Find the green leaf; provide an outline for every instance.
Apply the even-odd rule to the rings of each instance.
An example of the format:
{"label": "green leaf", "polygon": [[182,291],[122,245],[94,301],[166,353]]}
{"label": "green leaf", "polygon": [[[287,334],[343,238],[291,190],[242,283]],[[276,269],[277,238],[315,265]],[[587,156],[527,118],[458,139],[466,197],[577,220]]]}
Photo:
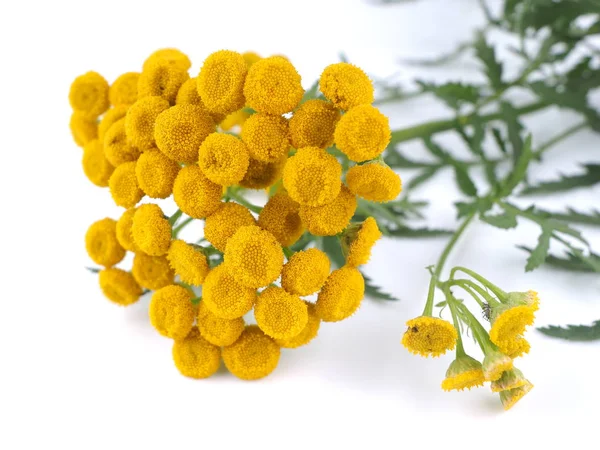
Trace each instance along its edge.
{"label": "green leaf", "polygon": [[482,197],[476,199],[472,202],[456,202],[455,205],[457,209],[458,213],[457,218],[461,218],[473,213],[478,212],[479,214],[483,214],[490,210],[495,203],[488,197]]}
{"label": "green leaf", "polygon": [[419,228],[412,228],[407,226],[403,226],[395,229],[388,229],[387,235],[395,237],[408,237],[412,238],[423,237],[433,237],[449,235],[453,234],[453,230],[439,229],[434,229],[425,227]]}
{"label": "green leaf", "polygon": [[600,226],[600,211],[595,209],[589,212],[584,212],[578,211],[572,208],[567,208],[566,212],[554,212],[543,210],[538,210],[549,217],[555,219],[570,223],[575,223],[587,225]]}
{"label": "green leaf", "polygon": [[[600,268],[600,255],[592,253],[587,257],[583,258],[572,252],[567,252],[565,257],[560,257],[549,254],[546,258],[545,263],[558,269],[576,272],[591,273],[600,272],[594,265]],[[517,247],[530,253],[533,250],[525,246],[519,246]]]}
{"label": "green leaf", "polygon": [[506,211],[500,214],[494,215],[481,215],[480,218],[483,221],[495,227],[503,229],[508,229],[515,228],[518,224],[517,220],[516,215],[510,212]]}
{"label": "green leaf", "polygon": [[526,139],[523,145],[519,156],[515,163],[511,172],[504,181],[499,196],[504,197],[510,195],[513,191],[525,177],[527,172],[528,167],[533,155],[532,150],[532,139],[530,134]]}
{"label": "green leaf", "polygon": [[476,55],[484,65],[486,75],[491,85],[496,91],[500,91],[504,85],[502,78],[503,68],[501,63],[496,59],[495,49],[487,44],[484,33],[479,33],[474,44]]}
{"label": "green leaf", "polygon": [[461,192],[470,197],[476,197],[478,193],[476,187],[474,183],[469,175],[467,167],[463,164],[455,162],[453,163],[454,169],[456,182]]}
{"label": "green leaf", "polygon": [[438,168],[427,168],[429,169],[424,169],[407,183],[406,188],[408,190],[412,190],[424,183],[437,174]]}
{"label": "green leaf", "polygon": [[543,264],[547,257],[549,249],[550,241],[552,234],[552,229],[546,228],[542,228],[542,232],[539,237],[537,246],[533,250],[527,260],[527,263],[525,268],[526,272],[532,271],[538,267]]}
{"label": "green leaf", "polygon": [[502,101],[500,104],[500,112],[507,128],[508,136],[508,141],[510,142],[512,150],[512,157],[515,164],[519,159],[521,155],[524,143],[522,138],[521,133],[524,128],[521,122],[520,124],[518,111],[508,102]]}
{"label": "green leaf", "polygon": [[480,90],[477,86],[466,84],[459,82],[450,82],[439,85],[418,80],[416,82],[421,88],[423,92],[431,93],[446,103],[451,108],[457,110],[464,104],[473,104],[477,103],[481,96]]}
{"label": "green leaf", "polygon": [[539,331],[548,336],[573,341],[591,341],[600,339],[600,320],[596,320],[592,325],[568,325],[565,327],[550,325],[550,326],[538,328]]}
{"label": "green leaf", "polygon": [[438,144],[432,140],[430,136],[423,137],[423,142],[425,146],[431,154],[443,162],[451,162],[453,159],[451,155],[448,151],[444,149]]}
{"label": "green leaf", "polygon": [[583,164],[584,172],[574,175],[560,175],[560,178],[556,180],[541,182],[535,185],[531,185],[525,188],[521,191],[521,195],[548,194],[567,191],[578,188],[591,186],[597,183],[600,183],[600,164]]}
{"label": "green leaf", "polygon": [[398,301],[399,299],[386,292],[382,291],[380,287],[374,285],[371,279],[362,273],[365,283],[365,295],[375,299],[385,300],[392,301]]}
{"label": "green leaf", "polygon": [[345,263],[345,258],[342,252],[341,246],[339,240],[336,236],[323,236],[321,242],[321,248],[329,257],[332,263],[338,268],[342,267]]}

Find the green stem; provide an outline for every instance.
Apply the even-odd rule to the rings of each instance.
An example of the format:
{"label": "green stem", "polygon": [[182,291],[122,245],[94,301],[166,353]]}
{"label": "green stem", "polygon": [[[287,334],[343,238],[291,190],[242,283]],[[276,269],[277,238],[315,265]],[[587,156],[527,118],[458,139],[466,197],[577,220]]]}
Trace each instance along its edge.
{"label": "green stem", "polygon": [[175,224],[180,217],[184,213],[179,209],[168,219],[171,226],[175,225]]}
{"label": "green stem", "polygon": [[176,239],[180,231],[191,222],[195,219],[191,217],[188,217],[176,226],[172,231],[172,235],[173,239]]}
{"label": "green stem", "polygon": [[501,300],[506,298],[507,294],[501,289],[480,275],[473,271],[467,268],[460,266],[455,266],[451,271],[450,275],[450,279],[452,279],[457,271],[460,271],[469,275],[481,283],[489,289]]}
{"label": "green stem", "polygon": [[456,353],[457,357],[464,356],[466,355],[463,344],[461,329],[459,319],[456,310],[457,306],[455,302],[456,301],[447,285],[443,290],[448,305],[451,313],[454,325],[457,331],[457,338]]}
{"label": "green stem", "polygon": [[534,158],[538,158],[546,151],[559,142],[580,131],[588,127],[588,122],[585,120],[571,127],[551,138],[542,144],[533,152]]}
{"label": "green stem", "polygon": [[467,320],[475,337],[485,355],[495,350],[487,332],[481,324],[473,315],[466,306],[462,304],[457,304],[458,307]]}
{"label": "green stem", "polygon": [[479,305],[482,309],[486,304],[480,299],[478,294],[475,292],[477,290],[481,296],[483,293],[478,291],[478,290],[478,288],[481,289],[479,286],[471,286],[467,280],[449,280],[449,286],[457,286],[461,288],[474,298],[474,299]]}
{"label": "green stem", "polygon": [[292,257],[294,253],[290,248],[286,247],[282,247],[283,252],[287,260],[289,261],[291,257]]}
{"label": "green stem", "polygon": [[233,200],[249,209],[249,210],[258,214],[262,211],[262,207],[260,207],[251,203],[245,199],[242,195],[240,195],[232,190],[230,190],[227,194],[228,197]]}
{"label": "green stem", "polygon": [[429,286],[427,299],[425,307],[422,315],[430,317],[433,315],[433,308],[434,300],[435,288],[437,284],[437,277],[435,274],[431,274],[430,282]]}
{"label": "green stem", "polygon": [[458,240],[469,224],[475,216],[474,212],[467,216],[463,222],[459,227],[454,233],[452,237],[442,252],[435,267],[434,278],[439,279],[444,266],[451,251]]}

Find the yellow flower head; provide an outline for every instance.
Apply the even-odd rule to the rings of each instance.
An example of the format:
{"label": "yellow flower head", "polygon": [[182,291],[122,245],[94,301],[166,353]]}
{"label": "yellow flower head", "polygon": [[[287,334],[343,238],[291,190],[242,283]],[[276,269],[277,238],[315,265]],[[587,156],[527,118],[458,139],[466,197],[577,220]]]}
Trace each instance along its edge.
{"label": "yellow flower head", "polygon": [[232,272],[222,264],[210,270],[204,281],[203,288],[203,302],[210,311],[217,316],[226,319],[233,319],[241,317],[252,309],[256,298],[256,290],[242,285],[236,281]]}
{"label": "yellow flower head", "polygon": [[115,168],[106,158],[103,145],[99,140],[91,140],[84,147],[82,161],[83,170],[87,178],[95,185],[101,187],[108,187],[108,181]]}
{"label": "yellow flower head", "polygon": [[198,309],[197,320],[197,325],[201,335],[209,342],[214,345],[221,346],[227,346],[233,344],[240,336],[244,330],[245,324],[243,318],[229,319],[220,318],[212,313],[206,306],[204,302],[200,302]]}
{"label": "yellow flower head", "polygon": [[90,119],[85,113],[74,111],[71,116],[69,125],[72,136],[76,145],[83,147],[85,144],[98,137],[98,125],[95,118]]}
{"label": "yellow flower head", "polygon": [[533,389],[534,385],[528,382],[526,384],[518,388],[500,392],[500,398],[503,406],[505,410],[509,410],[511,408],[532,389]]}
{"label": "yellow flower head", "polygon": [[308,319],[307,304],[297,296],[288,293],[280,287],[270,286],[263,291],[257,298],[254,308],[254,313],[257,324],[262,331],[269,336],[278,339],[289,339],[298,335],[307,325]]}
{"label": "yellow flower head", "polygon": [[513,341],[525,332],[526,327],[533,324],[535,318],[533,309],[528,305],[520,305],[516,306],[506,305],[502,305],[492,309],[492,326],[490,332],[490,337],[492,341],[502,349],[503,343]]}
{"label": "yellow flower head", "polygon": [[474,387],[479,387],[483,386],[485,379],[481,363],[468,355],[464,355],[462,356],[458,356],[450,365],[446,373],[446,377],[442,382],[441,386],[444,391],[448,391],[455,390],[460,391]]}
{"label": "yellow flower head", "polygon": [[356,196],[350,192],[346,186],[342,185],[339,193],[331,203],[315,207],[303,205],[300,207],[299,214],[302,222],[309,232],[318,236],[333,236],[343,231],[348,225],[357,207],[357,203]]}
{"label": "yellow flower head", "polygon": [[117,268],[109,268],[99,271],[99,285],[104,295],[111,301],[121,306],[127,306],[138,301],[143,292],[142,289],[135,280],[131,273],[125,271]]}
{"label": "yellow flower head", "polygon": [[242,55],[236,52],[227,50],[222,50],[213,53],[206,58],[197,78],[197,88],[201,98],[209,111],[224,114],[229,114],[243,107],[245,103],[243,88],[248,70],[247,65]]}
{"label": "yellow flower head", "polygon": [[226,116],[219,124],[220,128],[224,131],[228,131],[237,126],[243,126],[246,121],[251,115],[249,112],[244,109],[240,109],[233,112]]}
{"label": "yellow flower head", "polygon": [[299,214],[299,210],[300,206],[285,193],[281,192],[270,198],[260,213],[258,220],[258,226],[272,233],[282,246],[287,247],[292,245],[302,236],[304,229]]}
{"label": "yellow flower head", "polygon": [[136,72],[128,72],[119,76],[110,87],[109,92],[109,99],[111,104],[116,107],[123,106],[127,107],[133,104],[137,100],[138,92],[138,84],[140,73]]}
{"label": "yellow flower head", "polygon": [[484,356],[483,367],[484,376],[486,381],[495,381],[499,379],[505,371],[507,371],[513,368],[513,360],[508,356],[498,351],[491,351]]}
{"label": "yellow flower head", "polygon": [[167,109],[158,116],[155,123],[155,129],[154,134],[158,148],[173,161],[191,163],[198,161],[198,149],[202,143],[209,135],[215,131],[215,125],[212,119],[202,107],[196,105],[186,104],[180,104]]}
{"label": "yellow flower head", "polygon": [[526,292],[512,292],[508,293],[506,298],[505,303],[509,305],[522,305],[529,306],[534,312],[538,310],[540,301],[537,292],[531,290]]}
{"label": "yellow flower head", "polygon": [[116,232],[116,221],[110,218],[107,218],[94,222],[88,229],[85,236],[86,249],[89,256],[95,263],[106,267],[110,267],[118,263],[124,258],[126,251],[118,242]]}
{"label": "yellow flower head", "polygon": [[138,184],[142,191],[151,198],[158,198],[163,199],[168,197],[172,194],[174,181],[180,169],[179,164],[166,157],[163,153],[156,149],[152,149],[144,152],[139,158],[136,165],[136,173]]}
{"label": "yellow flower head", "polygon": [[294,66],[287,60],[281,57],[276,56],[262,59],[253,64],[248,71],[243,91],[248,105],[256,111],[269,114],[280,115],[292,111],[299,103],[304,93],[301,83],[301,78]]}
{"label": "yellow flower head", "polygon": [[108,96],[109,88],[108,82],[98,73],[91,71],[79,76],[71,84],[69,95],[69,101],[73,110],[84,114],[90,118],[95,118],[106,111],[109,106],[109,100]]}
{"label": "yellow flower head", "polygon": [[233,344],[222,349],[222,354],[223,360],[227,368],[232,374],[241,379],[248,380],[253,380],[262,378],[270,374],[277,366],[280,355],[280,348],[271,338],[266,335],[255,325],[249,325],[244,331],[238,340]]}
{"label": "yellow flower head", "polygon": [[238,282],[248,287],[257,288],[265,286],[276,280],[280,275],[283,264],[284,255],[281,246],[272,234],[255,225],[240,227],[229,240],[224,255],[224,261],[229,267],[233,275]]}
{"label": "yellow flower head", "polygon": [[244,123],[241,134],[241,138],[247,146],[251,157],[264,162],[273,162],[279,160],[284,156],[286,156],[290,148],[288,120],[281,116],[257,113],[250,116]]}
{"label": "yellow flower head", "polygon": [[192,297],[192,293],[186,288],[176,285],[170,285],[158,290],[153,294],[149,307],[149,312],[150,320],[155,329],[162,335],[177,340],[184,339],[192,329],[195,319],[195,309],[191,301]]}
{"label": "yellow flower head", "polygon": [[138,148],[133,146],[128,143],[125,128],[125,119],[123,118],[113,124],[104,135],[104,150],[107,160],[115,167],[127,162],[136,161],[139,157],[141,152]]}
{"label": "yellow flower head", "polygon": [[114,172],[109,179],[109,188],[113,199],[117,205],[126,208],[130,208],[136,205],[141,200],[144,195],[143,191],[139,188],[135,171],[136,161],[124,163],[115,168]]}
{"label": "yellow flower head", "polygon": [[182,375],[192,378],[199,379],[207,378],[216,373],[220,366],[221,351],[220,348],[210,343],[200,335],[198,329],[194,327],[184,339],[174,341],[172,351],[173,360],[176,367]]}
{"label": "yellow flower head", "polygon": [[262,59],[262,57],[258,54],[254,52],[248,51],[249,52],[244,52],[242,55],[248,67],[250,67],[255,63]]}
{"label": "yellow flower head", "polygon": [[256,221],[250,211],[245,207],[239,204],[232,202],[228,202],[222,204],[218,210],[206,218],[204,229],[204,238],[220,251],[224,253],[229,238],[234,235],[237,230],[242,226],[255,225]]}
{"label": "yellow flower head", "polygon": [[160,256],[164,255],[168,252],[170,245],[172,228],[167,218],[165,218],[163,211],[157,204],[141,204],[136,210],[133,219],[131,230],[134,242],[142,252],[152,256]]}
{"label": "yellow flower head", "polygon": [[351,316],[358,308],[364,296],[365,287],[363,278],[360,272],[355,268],[345,266],[332,272],[328,277],[323,287],[318,296],[316,304],[316,311],[321,320],[328,322],[334,322],[343,320]]}
{"label": "yellow flower head", "polygon": [[382,235],[378,227],[376,220],[372,217],[368,217],[364,222],[357,224],[353,224],[347,228],[342,237],[342,247],[346,253],[346,264],[353,267],[365,264],[369,261],[373,245],[380,239]]}
{"label": "yellow flower head", "polygon": [[178,92],[176,99],[176,105],[185,104],[190,104],[198,106],[204,109],[208,114],[208,111],[203,103],[201,98],[198,93],[197,88],[197,78],[190,78],[181,86]]}
{"label": "yellow flower head", "polygon": [[171,266],[179,277],[181,281],[190,285],[198,286],[203,283],[209,271],[208,261],[205,255],[199,247],[193,244],[188,244],[181,240],[172,240],[167,257]]}
{"label": "yellow flower head", "polygon": [[508,341],[502,341],[498,346],[501,352],[514,359],[524,354],[529,353],[530,349],[530,345],[528,341],[520,335],[519,335]]}
{"label": "yellow flower head", "polygon": [[281,277],[281,285],[287,292],[298,295],[304,296],[312,294],[322,288],[330,272],[330,261],[326,254],[320,250],[315,248],[311,248],[306,250],[295,253],[283,267]]}
{"label": "yellow flower head", "polygon": [[221,198],[223,190],[221,186],[210,181],[197,165],[192,165],[181,168],[175,180],[173,188],[173,198],[178,207],[186,214],[191,217],[201,219],[211,215],[221,206]]}
{"label": "yellow flower head", "polygon": [[402,339],[402,343],[411,353],[418,354],[425,357],[431,356],[435,357],[443,354],[447,351],[455,348],[456,343],[458,336],[457,331],[452,324],[442,319],[425,316],[421,316],[410,320],[407,323],[408,328]]}
{"label": "yellow flower head", "polygon": [[334,133],[337,123],[341,117],[340,112],[336,107],[327,101],[316,99],[305,101],[295,112],[289,123],[291,142],[294,148],[313,147],[326,148],[332,145],[334,140]]}
{"label": "yellow flower head", "polygon": [[343,110],[348,110],[359,105],[370,104],[374,102],[374,89],[371,81],[365,73],[360,68],[348,63],[341,62],[327,66],[321,75],[319,83],[320,89],[324,96],[329,100],[337,107]]}
{"label": "yellow flower head", "polygon": [[360,162],[373,159],[380,155],[386,148],[391,138],[391,133],[388,118],[373,106],[367,105],[361,105],[352,109],[342,116],[336,127],[334,137],[337,147],[353,161]]}
{"label": "yellow flower head", "polygon": [[139,252],[139,249],[133,240],[131,229],[133,222],[133,217],[137,208],[130,208],[125,211],[121,216],[117,222],[116,227],[116,233],[117,239],[123,248],[129,251],[137,253]]}
{"label": "yellow flower head", "polygon": [[175,104],[177,94],[181,86],[189,77],[187,70],[182,68],[163,59],[158,59],[147,63],[139,77],[137,87],[139,99],[151,96],[158,96],[168,101],[171,105]]}
{"label": "yellow flower head", "polygon": [[314,207],[323,205],[333,202],[340,192],[342,167],[336,158],[322,149],[315,147],[306,147],[301,149],[292,157],[288,159],[283,171],[283,184],[292,199],[301,204]]}
{"label": "yellow flower head", "polygon": [[200,147],[198,163],[205,175],[213,182],[223,186],[229,186],[237,184],[243,179],[248,168],[249,162],[249,154],[246,145],[239,139],[233,135],[220,133],[211,133],[204,141]]}
{"label": "yellow flower head", "polygon": [[104,142],[104,137],[113,124],[122,119],[124,119],[129,108],[129,106],[118,106],[110,109],[103,115],[101,120],[98,126],[98,137],[101,142]]}
{"label": "yellow flower head", "polygon": [[155,143],[154,133],[156,120],[159,114],[169,108],[169,102],[162,98],[157,96],[152,96],[139,99],[127,110],[125,125],[127,138],[130,144],[141,149],[147,149],[152,147]]}
{"label": "yellow flower head", "polygon": [[163,48],[165,49],[160,49],[154,52],[144,61],[143,66],[143,70],[147,69],[156,61],[160,60],[165,61],[173,65],[183,71],[189,70],[191,66],[191,62],[188,56],[179,50],[174,48]]}
{"label": "yellow flower head", "polygon": [[247,171],[244,177],[240,182],[240,186],[249,189],[264,189],[273,185],[276,181],[280,179],[288,157],[283,156],[280,160],[271,163],[267,163],[250,158]]}
{"label": "yellow flower head", "polygon": [[355,165],[348,170],[346,177],[346,182],[349,188],[352,192],[360,197],[370,201],[379,202],[387,202],[396,199],[401,192],[402,186],[400,177],[387,165],[378,163],[368,163],[361,165]]}
{"label": "yellow flower head", "polygon": [[137,253],[133,259],[132,272],[133,276],[140,286],[150,290],[157,290],[169,285],[173,284],[175,275],[169,264],[167,258],[163,256],[150,256],[143,253]]}
{"label": "yellow flower head", "polygon": [[530,382],[524,377],[522,372],[518,368],[513,367],[513,368],[503,372],[500,378],[496,380],[491,383],[491,388],[492,392],[500,392],[515,389],[521,387],[525,385]]}
{"label": "yellow flower head", "polygon": [[308,320],[306,325],[299,334],[291,338],[283,339],[275,339],[275,341],[280,347],[289,348],[296,348],[307,344],[317,336],[321,321],[317,314],[315,305],[309,302],[305,301],[307,308],[308,316]]}

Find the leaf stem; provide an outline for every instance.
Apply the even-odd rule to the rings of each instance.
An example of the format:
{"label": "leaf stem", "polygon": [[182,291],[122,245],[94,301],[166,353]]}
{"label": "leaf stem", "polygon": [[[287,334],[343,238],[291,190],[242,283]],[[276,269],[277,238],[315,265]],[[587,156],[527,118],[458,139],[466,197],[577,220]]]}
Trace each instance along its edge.
{"label": "leaf stem", "polygon": [[443,289],[446,299],[453,321],[455,327],[457,332],[457,336],[456,353],[457,357],[464,356],[466,355],[463,344],[462,335],[461,330],[460,323],[457,312],[457,303],[448,286],[446,284]]}
{"label": "leaf stem", "polygon": [[227,191],[227,196],[231,199],[244,206],[253,212],[257,213],[258,214],[262,211],[262,207],[260,207],[251,203],[247,200],[241,195],[239,195],[237,191],[232,190]]}
{"label": "leaf stem", "polygon": [[458,240],[469,224],[475,216],[475,212],[472,212],[467,216],[463,222],[459,227],[454,233],[452,237],[442,252],[435,267],[435,271],[433,276],[437,279],[439,279],[444,266],[451,251]]}
{"label": "leaf stem", "polygon": [[170,219],[168,219],[171,226],[175,225],[175,224],[181,216],[183,213],[184,212],[180,209],[178,209],[173,215],[168,218]]}
{"label": "leaf stem", "polygon": [[457,271],[460,271],[469,275],[478,281],[493,292],[499,299],[505,298],[507,294],[501,289],[497,286],[489,281],[485,278],[477,273],[467,268],[460,266],[456,266],[451,270],[450,275],[451,280]]}
{"label": "leaf stem", "polygon": [[195,219],[191,217],[188,217],[180,223],[174,228],[172,230],[172,235],[173,239],[177,238],[178,235],[181,230],[191,222]]}

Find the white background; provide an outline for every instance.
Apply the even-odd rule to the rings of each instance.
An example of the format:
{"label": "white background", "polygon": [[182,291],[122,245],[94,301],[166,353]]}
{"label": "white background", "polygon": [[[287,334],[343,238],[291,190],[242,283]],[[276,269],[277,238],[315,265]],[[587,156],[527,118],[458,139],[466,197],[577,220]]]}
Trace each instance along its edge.
{"label": "white background", "polygon": [[[255,382],[242,382],[222,370],[210,380],[197,381],[181,377],[171,362],[171,342],[154,332],[147,320],[147,298],[125,310],[103,299],[94,276],[82,268],[90,264],[82,241],[88,225],[99,218],[121,214],[106,191],[95,188],[85,179],[80,166],[81,150],[72,143],[68,128],[70,110],[66,95],[74,76],[95,69],[111,80],[124,71],[139,70],[144,57],[159,47],[176,46],[191,56],[194,76],[208,53],[223,48],[289,55],[308,87],[326,65],[337,61],[339,50],[374,76],[386,76],[400,71],[400,79],[481,79],[474,64],[455,64],[447,69],[427,70],[399,66],[398,57],[434,56],[451,49],[483,21],[476,0],[426,0],[395,7],[379,7],[360,0],[332,1],[155,1],[135,2],[106,0],[102,2],[75,1],[2,2],[0,9],[0,122],[2,214],[0,240],[1,263],[0,356],[0,447],[5,450],[43,448],[79,449],[170,448],[420,448],[434,446],[484,445],[488,449],[567,442],[574,447],[598,436],[590,421],[598,419],[600,343],[565,343],[530,331],[531,352],[517,364],[537,387],[511,411],[503,413],[498,398],[486,388],[462,393],[443,393],[439,386],[452,356],[426,360],[409,354],[400,344],[405,321],[421,312],[427,287],[426,266],[435,262],[446,239],[390,240],[378,244],[366,272],[388,291],[402,299],[396,303],[365,300],[357,315],[342,323],[323,325],[318,339],[305,348],[283,352],[278,369],[269,378]],[[452,255],[450,263],[471,266],[507,290],[538,290],[542,301],[537,324],[590,322],[600,317],[599,276],[560,272],[545,268],[524,274],[525,255],[514,246],[533,243],[539,230],[525,222],[515,231],[501,231],[476,222]],[[597,135],[583,131],[552,150],[532,174],[535,179],[578,170],[577,162],[600,160]],[[432,203],[427,212],[431,224],[441,227],[455,227],[453,202],[459,197],[450,174],[443,174],[416,195]],[[446,116],[448,112],[431,100],[421,99],[383,108],[396,128]],[[538,144],[578,119],[572,113],[549,110],[526,119]],[[538,201],[542,207],[559,209],[567,205],[585,210],[600,206],[600,186]],[[465,153],[450,135],[439,140],[458,153]],[[596,250],[600,250],[600,232],[585,229]],[[418,157],[423,152],[419,143],[404,146]],[[192,235],[202,232],[199,224],[190,227]]]}

